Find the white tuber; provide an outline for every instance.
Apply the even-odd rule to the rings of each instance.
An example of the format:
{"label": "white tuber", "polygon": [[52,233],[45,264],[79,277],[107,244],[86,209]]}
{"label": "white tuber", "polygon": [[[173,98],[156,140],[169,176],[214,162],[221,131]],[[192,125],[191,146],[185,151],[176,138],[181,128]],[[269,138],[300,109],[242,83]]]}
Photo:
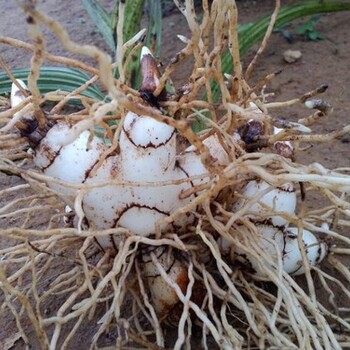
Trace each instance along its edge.
{"label": "white tuber", "polygon": [[[176,157],[176,133],[174,128],[150,117],[128,112],[125,118],[119,141],[119,152],[112,154],[99,164],[100,157],[108,150],[108,146],[99,138],[91,135],[88,130],[83,131],[72,143],[65,142],[66,137],[70,139],[74,127],[64,122],[59,122],[48,131],[35,150],[34,163],[47,175],[66,182],[76,184],[84,183],[88,185],[93,184],[114,181],[130,182],[130,185],[105,185],[86,190],[82,203],[83,210],[90,227],[94,229],[105,229],[120,226],[128,229],[135,234],[147,236],[155,233],[157,228],[166,229],[160,222],[177,209],[187,204],[193,199],[194,195],[182,199],[180,194],[195,185],[186,178],[194,175],[181,168],[182,163],[186,169],[189,160],[197,163],[196,175],[208,173],[201,161],[200,155],[189,153]],[[141,55],[141,67],[143,75],[142,90],[151,94],[159,84],[159,73],[152,55],[147,48],[143,48]],[[50,182],[50,187],[56,190],[69,206],[73,206],[77,190]],[[113,237],[97,239],[102,248],[117,247],[117,243]],[[176,227],[181,227],[193,221],[193,216],[184,214],[173,223]],[[180,181],[175,184],[157,186],[156,183],[166,181]],[[24,99],[12,99],[13,108]],[[147,182],[151,185],[138,185]]]}
{"label": "white tuber", "polygon": [[[279,227],[263,223],[255,223],[258,234],[258,245],[276,264],[279,254],[282,260],[282,267],[285,272],[292,275],[299,275],[305,273],[305,269],[300,248],[298,244],[298,228],[294,227],[288,228]],[[326,256],[328,252],[328,246],[326,242],[319,239],[310,231],[303,229],[301,232],[303,245],[309,264],[314,266],[322,261]],[[232,246],[226,239],[219,237],[218,243],[222,253],[227,256],[232,256],[232,253],[237,254],[257,273],[261,277],[266,277],[263,266],[268,269],[272,269],[275,264],[271,265],[268,261],[263,261],[261,257],[257,258],[251,256],[237,248]]]}
{"label": "white tuber", "polygon": [[[298,228],[294,227],[291,227],[285,230],[285,240],[286,242],[283,259],[283,265],[286,272],[295,275],[300,275],[305,273],[305,267],[302,261],[302,257],[301,252],[299,248],[298,241]],[[310,265],[313,266],[321,262],[326,256],[328,252],[328,247],[327,243],[317,238],[314,234],[307,230],[304,229],[301,231],[302,235],[302,241],[304,245],[305,252],[308,259]]]}
{"label": "white tuber", "polygon": [[[288,221],[283,216],[277,215],[277,213],[290,215],[294,215],[296,204],[296,194],[294,186],[290,183],[284,184],[276,188],[272,187],[266,182],[262,180],[255,180],[249,182],[243,190],[242,193],[243,198],[239,199],[234,205],[232,211],[237,211],[244,207],[247,204],[248,200],[255,201],[249,208],[247,214],[248,218],[260,220],[265,219],[271,220],[272,224],[276,226],[288,225]],[[276,212],[276,215],[271,215],[272,212]]]}
{"label": "white tuber", "polygon": [[[124,118],[119,140],[118,151],[111,153],[100,163],[101,157],[109,152],[104,140],[94,136],[88,129],[76,134],[74,127],[65,122],[60,121],[53,125],[48,125],[47,130],[37,131],[37,123],[33,113],[18,118],[17,127],[29,140],[31,132],[38,133],[32,138],[36,141],[34,162],[45,174],[59,180],[74,184],[98,185],[83,190],[82,207],[90,229],[106,229],[120,226],[130,230],[134,234],[145,236],[155,234],[157,229],[165,230],[171,228],[162,223],[162,219],[166,218],[178,209],[187,205],[193,200],[196,194],[182,196],[182,194],[195,186],[203,184],[209,181],[210,174],[202,162],[201,156],[192,145],[181,154],[177,155],[177,132],[173,127],[147,116],[139,115],[129,111]],[[276,255],[275,245],[271,241],[275,242],[282,257],[284,270],[289,273],[299,274],[304,272],[295,228],[287,229],[289,216],[295,215],[296,195],[294,185],[288,182],[276,188],[261,180],[255,180],[248,183],[242,191],[242,195],[233,206],[232,211],[242,210],[242,214],[256,223],[261,245],[274,259]],[[160,76],[153,57],[147,48],[143,48],[141,55],[141,68],[143,76],[141,91],[145,94],[152,94],[159,85]],[[310,231],[304,230],[302,239],[305,245],[305,252],[311,265],[320,262],[327,253],[327,244],[320,242]],[[149,286],[158,313],[162,314],[162,302],[173,299],[171,305],[175,303],[174,291],[156,274]],[[235,155],[226,152],[217,135],[213,134],[202,141],[208,148],[215,166],[227,166]],[[57,191],[69,206],[73,207],[79,189],[61,185],[53,182],[48,185]],[[186,271],[185,267],[176,259],[168,266],[169,261],[164,258],[168,254],[160,254],[159,258],[165,269],[176,279]],[[194,222],[194,216],[187,213],[178,216],[170,225],[174,228],[182,228]],[[115,236],[96,238],[101,248],[117,248],[119,242]],[[12,107],[19,105],[25,98],[17,86],[13,84],[11,99]],[[150,261],[144,265],[144,272],[149,277],[156,272],[154,263]],[[234,145],[243,145],[236,132],[229,141]],[[231,248],[226,241],[221,240],[221,248],[224,255]],[[259,263],[248,255],[247,259],[259,273]],[[261,113],[254,103],[250,105],[254,110]],[[261,219],[269,224],[260,224]],[[24,83],[19,81],[22,87],[26,88]],[[169,182],[159,186],[159,182]],[[70,139],[74,133],[74,141]]]}

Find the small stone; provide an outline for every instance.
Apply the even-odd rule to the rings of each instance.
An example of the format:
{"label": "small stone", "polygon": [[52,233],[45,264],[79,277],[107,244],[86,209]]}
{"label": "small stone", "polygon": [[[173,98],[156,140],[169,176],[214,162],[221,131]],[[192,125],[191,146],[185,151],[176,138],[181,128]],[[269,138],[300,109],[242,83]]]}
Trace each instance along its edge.
{"label": "small stone", "polygon": [[285,52],[284,50],[283,56],[284,60],[288,63],[293,63],[295,62],[302,57],[302,55],[301,51],[297,50],[286,50]]}

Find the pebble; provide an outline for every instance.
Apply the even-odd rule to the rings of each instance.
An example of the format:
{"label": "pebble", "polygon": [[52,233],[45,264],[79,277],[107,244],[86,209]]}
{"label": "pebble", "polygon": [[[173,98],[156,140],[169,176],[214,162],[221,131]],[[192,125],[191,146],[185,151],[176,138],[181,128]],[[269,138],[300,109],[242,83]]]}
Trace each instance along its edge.
{"label": "pebble", "polygon": [[283,56],[284,60],[288,63],[293,63],[300,59],[302,56],[302,55],[301,51],[297,50],[287,50],[283,52]]}

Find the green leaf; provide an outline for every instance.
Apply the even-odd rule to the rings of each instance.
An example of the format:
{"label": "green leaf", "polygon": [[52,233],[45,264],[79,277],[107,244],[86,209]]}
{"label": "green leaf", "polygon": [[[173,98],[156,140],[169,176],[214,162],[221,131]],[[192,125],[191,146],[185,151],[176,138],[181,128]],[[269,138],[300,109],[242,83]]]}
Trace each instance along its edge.
{"label": "green leaf", "polygon": [[[85,7],[91,17],[101,32],[110,48],[115,52],[117,45],[116,31],[119,15],[119,6],[125,6],[124,12],[123,37],[123,41],[125,42],[132,38],[141,28],[141,21],[145,3],[145,0],[127,0],[124,5],[118,0],[114,0],[113,8],[110,14],[103,8],[97,0],[82,0]],[[148,15],[149,19],[146,43],[157,55],[160,49],[162,23],[161,0],[147,0]],[[140,78],[139,55],[135,55],[129,62],[127,69],[127,83],[136,89],[140,83]],[[117,68],[114,73],[115,78],[119,76]]]}
{"label": "green leaf", "polygon": [[317,16],[313,16],[311,19],[304,23],[300,25],[296,28],[296,33],[305,37],[305,39],[313,41],[319,40],[323,40],[324,36],[319,32],[315,29],[315,25],[319,19],[321,17]]}
{"label": "green leaf", "polygon": [[[123,37],[123,41],[125,42],[132,38],[135,34],[139,32],[141,28],[141,22],[144,6],[145,0],[130,0],[125,2],[125,4],[120,4],[120,0],[114,0],[114,4],[113,9],[110,16],[110,29],[113,35],[114,43],[116,49],[117,43],[116,30],[118,22],[119,14],[119,9],[120,5],[125,6],[124,11]],[[140,80],[139,60],[139,56],[137,54],[129,63],[127,70],[127,83],[131,86],[135,88],[137,87],[137,84]],[[117,68],[114,73],[114,77],[118,78],[119,74]]]}
{"label": "green leaf", "polygon": [[305,23],[301,25],[296,28],[296,33],[300,35],[307,35],[309,33],[314,31],[314,22],[310,20]]}
{"label": "green leaf", "polygon": [[146,40],[146,46],[150,48],[158,56],[160,52],[161,43],[162,23],[162,9],[160,0],[147,0],[146,6],[148,18],[148,24]]}
{"label": "green leaf", "polygon": [[104,38],[110,49],[114,52],[116,48],[112,23],[112,18],[100,4],[97,0],[82,0],[82,2],[89,15],[97,27]]}
{"label": "green leaf", "polygon": [[120,0],[115,0],[113,8],[110,16],[111,20],[110,24],[111,28],[112,31],[114,36],[114,41],[116,45],[116,31],[118,20],[119,1]]}
{"label": "green leaf", "polygon": [[208,112],[203,112],[201,113],[196,115],[195,120],[191,123],[191,127],[193,131],[193,132],[198,133],[203,130],[209,127],[205,119],[211,119],[210,113]]}
{"label": "green leaf", "polygon": [[[145,44],[155,55],[159,55],[161,44],[162,20],[162,11],[161,4],[160,0],[147,0],[145,8],[147,13],[148,21]],[[139,59],[139,53],[130,63],[128,70],[129,82],[132,87],[136,89],[139,88],[141,81],[141,77]],[[138,28],[134,28],[135,31],[134,34],[141,29],[140,22]],[[140,6],[139,10],[142,8]],[[138,4],[141,6],[141,3]]]}
{"label": "green leaf", "polygon": [[[125,3],[124,17],[123,36],[123,41],[125,42],[132,38],[140,30],[141,20],[142,16],[144,7],[145,0],[130,0]],[[111,30],[114,36],[115,42],[116,47],[116,39],[115,34],[117,26],[119,14],[119,0],[115,0],[114,4],[113,9],[110,16],[110,24]]]}
{"label": "green leaf", "polygon": [[322,40],[324,39],[324,36],[319,32],[315,30],[316,31],[313,31],[309,33],[308,34],[308,39],[313,41]]}
{"label": "green leaf", "polygon": [[[76,69],[63,67],[42,67],[40,70],[40,76],[38,82],[39,89],[42,94],[58,90],[69,92],[71,92],[83,85],[90,77],[81,71]],[[11,90],[12,81],[8,77],[6,73],[0,73],[0,95],[9,94]],[[98,100],[103,100],[105,96],[95,85],[90,85],[81,95]],[[12,71],[15,77],[22,80],[27,84],[30,69],[26,68],[24,69],[16,69]]]}
{"label": "green leaf", "polygon": [[[131,1],[126,1],[124,24],[123,32],[124,41],[131,39],[136,33],[140,31],[141,27],[141,22],[145,1],[146,0],[135,0]],[[127,81],[130,86],[134,88],[138,88],[141,80],[139,58],[139,53],[132,58],[129,63],[127,70]]]}
{"label": "green leaf", "polygon": [[[128,0],[126,2],[124,24],[123,32],[124,38],[124,43],[130,39],[140,30],[141,26],[141,21],[145,0]],[[157,0],[152,0],[155,1]]]}

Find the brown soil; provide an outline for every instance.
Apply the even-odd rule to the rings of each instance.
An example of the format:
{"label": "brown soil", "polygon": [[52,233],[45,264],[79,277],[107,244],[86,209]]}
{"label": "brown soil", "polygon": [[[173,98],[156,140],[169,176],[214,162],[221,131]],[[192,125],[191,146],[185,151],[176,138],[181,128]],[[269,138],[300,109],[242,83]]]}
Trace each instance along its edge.
{"label": "brown soil", "polygon": [[[322,84],[327,83],[330,87],[322,97],[334,105],[334,113],[328,119],[324,120],[312,128],[321,133],[327,133],[340,128],[350,123],[350,92],[347,86],[350,79],[349,61],[350,57],[350,47],[348,27],[350,18],[350,12],[322,15],[317,25],[317,30],[327,38],[322,41],[306,41],[296,35],[291,45],[278,33],[273,34],[266,51],[257,63],[254,76],[255,81],[263,78],[269,73],[282,70],[282,74],[278,75],[267,88],[266,92],[273,92],[276,96],[272,99],[281,101],[297,97]],[[56,19],[67,29],[73,40],[81,43],[94,44],[103,50],[108,51],[96,28],[87,15],[80,1],[71,1],[39,0],[39,9]],[[349,150],[350,134],[341,139],[325,144],[315,144],[297,156],[297,160],[304,163],[318,162],[329,168],[350,167],[350,154]],[[177,13],[173,13],[164,20],[163,46],[160,59],[166,65],[170,58],[184,46],[176,37],[175,34],[187,34],[187,27],[185,19]],[[25,18],[15,1],[1,1],[2,18],[0,22],[0,34],[27,41]],[[240,23],[250,22],[272,11],[274,0],[256,1],[238,1]],[[0,46],[1,56],[11,68],[25,67],[29,65],[30,54],[4,46]],[[271,112],[275,116],[295,121],[311,113],[302,104],[287,109]],[[16,333],[14,320],[0,313],[0,345]],[[79,339],[72,342],[72,349],[87,349],[93,327],[82,327]],[[300,50],[303,58],[289,65],[283,61],[282,54],[286,49]],[[60,55],[67,55],[50,32],[47,36],[48,51]],[[0,188],[5,188],[21,181],[1,174],[0,175]],[[189,67],[184,67],[174,79],[178,86],[187,80]],[[255,46],[243,60],[246,68],[256,50]],[[36,348],[35,336],[28,323],[28,335],[33,342],[33,348]],[[293,33],[296,23],[287,28]],[[19,342],[15,348],[22,349],[24,345]],[[112,1],[104,0],[104,4],[109,5]],[[0,246],[4,246],[6,242],[0,242]]]}

